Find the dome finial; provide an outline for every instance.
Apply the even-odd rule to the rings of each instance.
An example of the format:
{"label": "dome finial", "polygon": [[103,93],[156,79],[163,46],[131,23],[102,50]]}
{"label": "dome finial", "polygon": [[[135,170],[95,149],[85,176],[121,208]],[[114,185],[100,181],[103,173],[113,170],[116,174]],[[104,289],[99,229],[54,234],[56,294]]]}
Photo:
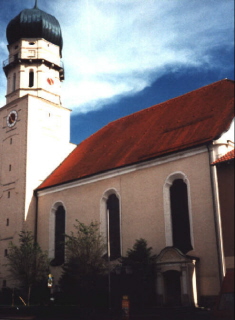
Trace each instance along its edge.
{"label": "dome finial", "polygon": [[34,8],[38,8],[37,3],[39,1],[35,0],[35,3]]}

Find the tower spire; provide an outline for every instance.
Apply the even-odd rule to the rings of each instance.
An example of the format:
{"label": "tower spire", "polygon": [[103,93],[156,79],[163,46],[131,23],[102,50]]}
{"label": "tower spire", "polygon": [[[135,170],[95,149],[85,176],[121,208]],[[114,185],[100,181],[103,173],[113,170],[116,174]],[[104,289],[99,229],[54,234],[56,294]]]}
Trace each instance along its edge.
{"label": "tower spire", "polygon": [[34,8],[38,8],[37,3],[39,1],[35,0],[35,3]]}

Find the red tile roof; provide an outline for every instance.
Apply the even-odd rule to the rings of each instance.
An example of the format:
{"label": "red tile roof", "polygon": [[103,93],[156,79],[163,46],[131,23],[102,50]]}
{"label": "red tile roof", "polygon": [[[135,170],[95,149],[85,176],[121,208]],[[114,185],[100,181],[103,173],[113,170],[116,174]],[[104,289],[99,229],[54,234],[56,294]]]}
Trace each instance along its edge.
{"label": "red tile roof", "polygon": [[234,149],[230,151],[223,156],[219,158],[211,164],[213,165],[229,161],[234,160],[235,156],[235,151]]}
{"label": "red tile roof", "polygon": [[78,145],[75,149],[47,179],[37,189],[41,189],[83,178],[110,170],[155,158],[174,152],[193,147],[210,142],[218,137],[229,128],[234,115],[234,81],[225,79],[154,106],[125,117],[110,123],[88,138]]}

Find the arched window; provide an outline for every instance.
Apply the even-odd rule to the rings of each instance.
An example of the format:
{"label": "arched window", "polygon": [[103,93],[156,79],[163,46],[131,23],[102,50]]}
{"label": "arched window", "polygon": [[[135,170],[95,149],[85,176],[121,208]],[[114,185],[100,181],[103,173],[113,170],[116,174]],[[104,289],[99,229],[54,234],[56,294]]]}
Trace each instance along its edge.
{"label": "arched window", "polygon": [[187,177],[184,173],[180,172],[176,172],[168,176],[164,185],[163,193],[164,197],[164,212],[165,224],[166,246],[173,246],[185,253],[193,249],[192,217],[191,212],[191,204],[189,184]]}
{"label": "arched window", "polygon": [[188,206],[188,197],[187,186],[182,179],[175,179],[170,189],[171,213],[172,222],[173,242],[174,247],[180,249],[184,253],[186,253],[192,249],[190,231],[189,213]]}
{"label": "arched window", "polygon": [[120,227],[121,223],[120,212],[120,202],[119,197],[116,190],[112,189],[107,191],[103,196],[101,202],[101,231],[106,241],[107,249],[106,253],[110,260],[115,260],[121,257],[121,232]]}
{"label": "arched window", "polygon": [[33,87],[34,85],[34,71],[31,69],[30,68],[29,75],[29,87]]}
{"label": "arched window", "polygon": [[52,267],[53,266],[57,266],[63,264],[65,259],[65,210],[63,205],[61,204],[56,204],[53,209],[50,221],[50,225],[49,254],[50,258],[53,258],[51,262]]}
{"label": "arched window", "polygon": [[120,239],[120,223],[119,204],[119,200],[115,194],[111,194],[108,198],[107,203],[107,214],[108,224],[107,228],[108,242],[108,248],[110,256],[110,260],[114,260],[118,258],[120,258],[121,254]]}

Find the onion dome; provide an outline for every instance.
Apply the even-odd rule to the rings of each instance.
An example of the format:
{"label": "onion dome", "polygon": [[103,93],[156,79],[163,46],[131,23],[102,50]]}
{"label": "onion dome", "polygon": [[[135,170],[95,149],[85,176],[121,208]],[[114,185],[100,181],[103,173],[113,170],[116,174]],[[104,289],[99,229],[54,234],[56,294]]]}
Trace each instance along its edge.
{"label": "onion dome", "polygon": [[60,25],[57,19],[53,16],[41,10],[37,6],[37,2],[36,0],[34,8],[30,9],[25,9],[19,13],[16,17],[11,20],[8,25],[6,31],[7,40],[9,45],[17,41],[22,38],[42,38],[60,47],[60,53],[62,50],[63,40]]}

